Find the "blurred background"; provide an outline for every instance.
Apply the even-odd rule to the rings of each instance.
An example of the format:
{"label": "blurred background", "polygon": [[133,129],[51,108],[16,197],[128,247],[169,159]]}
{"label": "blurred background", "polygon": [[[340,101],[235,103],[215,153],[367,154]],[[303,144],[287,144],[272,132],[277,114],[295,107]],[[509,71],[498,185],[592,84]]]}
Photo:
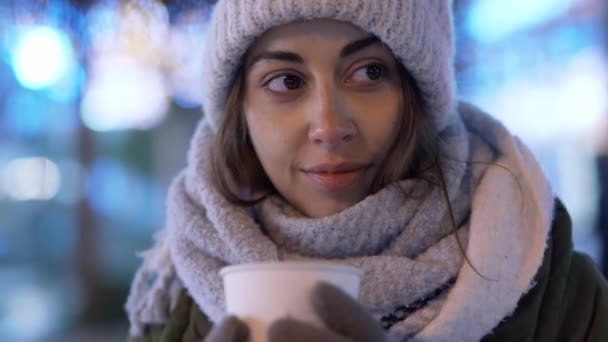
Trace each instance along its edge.
{"label": "blurred background", "polygon": [[[121,341],[126,338],[127,322],[123,307],[133,273],[140,262],[136,253],[152,244],[152,234],[163,225],[165,195],[170,180],[184,164],[187,144],[200,115],[202,51],[211,5],[203,0],[174,1],[140,0],[4,0],[0,2],[0,341]],[[608,123],[607,10],[601,0],[454,0],[457,35],[457,75],[461,97],[477,104],[501,120],[530,146],[542,163],[558,195],[565,201],[574,221],[575,248],[590,254],[600,266],[608,240],[608,188]]]}

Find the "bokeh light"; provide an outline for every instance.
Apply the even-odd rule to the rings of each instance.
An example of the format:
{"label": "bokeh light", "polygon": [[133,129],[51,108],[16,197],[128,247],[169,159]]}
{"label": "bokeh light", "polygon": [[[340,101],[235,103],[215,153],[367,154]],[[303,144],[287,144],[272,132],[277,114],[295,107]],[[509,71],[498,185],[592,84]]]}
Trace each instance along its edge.
{"label": "bokeh light", "polygon": [[135,129],[143,130],[152,128],[160,124],[165,117],[169,106],[169,88],[164,69],[168,54],[167,41],[170,30],[169,15],[165,6],[158,1],[146,1],[108,2],[97,5],[88,13],[89,31],[92,42],[87,86],[84,92],[81,104],[81,119],[89,129],[102,132]]}
{"label": "bokeh light", "polygon": [[7,297],[2,309],[3,314],[0,320],[0,330],[5,335],[21,341],[32,341],[46,335],[56,327],[54,307],[57,305],[49,292],[42,288],[29,285],[31,286],[14,288],[10,296]]}
{"label": "bokeh light", "polygon": [[66,35],[60,31],[48,26],[33,26],[22,30],[18,35],[17,43],[12,56],[12,64],[16,78],[21,85],[30,89],[41,89],[51,86],[67,75],[74,68],[74,59],[72,47],[70,41]]}
{"label": "bokeh light", "polygon": [[171,94],[175,103],[180,106],[186,108],[201,106],[202,98],[204,48],[206,37],[207,28],[204,12],[196,12],[179,19],[173,27],[170,34],[169,65]]}
{"label": "bokeh light", "polygon": [[13,160],[0,169],[0,189],[10,198],[15,201],[38,200],[48,200],[53,198],[58,192],[61,182],[61,177],[59,169],[55,163],[48,159],[39,157],[32,158],[21,158]]}
{"label": "bokeh light", "polygon": [[112,159],[101,158],[94,161],[90,169],[87,180],[86,187],[87,196],[94,211],[102,215],[119,215],[124,213],[125,198],[125,194],[131,194],[131,178],[129,174],[129,170],[122,164]]}
{"label": "bokeh light", "polygon": [[577,0],[510,0],[506,1],[488,0],[476,0],[472,6],[469,12],[466,24],[469,32],[473,37],[484,43],[491,43],[504,38],[515,32],[529,29],[541,23],[545,22],[562,14],[570,8]]}
{"label": "bokeh light", "polygon": [[531,143],[552,141],[561,137],[583,137],[591,133],[604,116],[607,105],[606,97],[608,81],[607,73],[601,53],[595,49],[588,49],[573,56],[567,61],[555,65],[548,64],[541,68],[514,75],[500,86],[484,91],[480,90],[474,101],[499,118],[511,129]]}
{"label": "bokeh light", "polygon": [[100,59],[95,65],[92,72],[90,82],[85,92],[81,107],[82,120],[87,127],[96,131],[108,131],[130,129],[147,129],[158,125],[166,115],[168,104],[167,92],[162,74],[157,70],[138,63],[132,59],[124,57]]}
{"label": "bokeh light", "polygon": [[33,136],[41,133],[44,129],[50,118],[45,107],[40,95],[22,88],[8,90],[5,105],[4,116],[0,118],[4,127],[14,134],[20,136]]}

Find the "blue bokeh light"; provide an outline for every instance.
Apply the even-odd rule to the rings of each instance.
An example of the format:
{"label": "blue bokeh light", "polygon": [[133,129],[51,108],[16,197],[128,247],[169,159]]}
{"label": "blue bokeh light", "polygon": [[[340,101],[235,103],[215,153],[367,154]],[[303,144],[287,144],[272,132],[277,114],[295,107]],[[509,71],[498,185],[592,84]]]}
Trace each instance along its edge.
{"label": "blue bokeh light", "polygon": [[120,163],[112,159],[100,158],[93,163],[88,178],[86,192],[93,210],[99,214],[111,216],[117,215],[120,216],[124,213],[125,194],[130,193],[130,183],[129,170]]}
{"label": "blue bokeh light", "polygon": [[64,77],[58,80],[47,92],[47,96],[51,99],[58,102],[67,104],[74,103],[77,101],[81,93],[82,88],[86,81],[86,73],[84,69],[81,65],[75,65],[68,77]]}
{"label": "blue bokeh light", "polygon": [[44,102],[38,94],[22,89],[14,89],[8,95],[6,101],[4,111],[3,124],[13,135],[29,137],[40,134],[44,129],[49,117],[46,113]]}
{"label": "blue bokeh light", "polygon": [[107,158],[99,158],[93,162],[87,178],[86,193],[92,208],[97,214],[111,219],[134,223],[129,227],[135,230],[146,230],[154,226],[161,218],[163,193],[161,194],[160,186],[142,174],[137,170],[130,167],[117,159]]}
{"label": "blue bokeh light", "polygon": [[75,62],[73,49],[70,41],[66,35],[60,31],[48,26],[33,26],[19,33],[16,44],[12,52],[11,63],[17,80],[24,87],[35,90],[47,88],[53,85],[69,75],[74,68]]}
{"label": "blue bokeh light", "polygon": [[507,1],[487,0],[477,0],[472,6],[469,12],[466,22],[466,26],[469,33],[472,37],[484,43],[491,43],[502,39],[518,31],[524,31],[561,15],[571,8],[573,4],[576,0],[511,0]]}
{"label": "blue bokeh light", "polygon": [[6,130],[6,134],[13,136],[28,138],[46,134],[52,134],[48,137],[63,134],[62,139],[70,139],[64,134],[71,134],[76,130],[79,123],[79,118],[75,109],[70,103],[66,103],[58,102],[48,98],[45,94],[38,92],[16,87],[7,92],[3,103],[0,99],[0,109],[3,113],[0,117],[0,127]]}

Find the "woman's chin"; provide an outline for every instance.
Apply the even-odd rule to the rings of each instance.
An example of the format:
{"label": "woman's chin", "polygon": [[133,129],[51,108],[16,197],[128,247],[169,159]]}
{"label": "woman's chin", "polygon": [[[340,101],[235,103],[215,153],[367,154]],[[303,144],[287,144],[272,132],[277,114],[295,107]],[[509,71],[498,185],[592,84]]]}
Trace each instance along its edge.
{"label": "woman's chin", "polygon": [[320,198],[318,199],[311,200],[304,204],[305,205],[298,206],[298,210],[308,217],[315,218],[319,218],[333,215],[341,212],[351,207],[362,199],[349,199],[351,200],[343,199],[340,200],[332,198]]}

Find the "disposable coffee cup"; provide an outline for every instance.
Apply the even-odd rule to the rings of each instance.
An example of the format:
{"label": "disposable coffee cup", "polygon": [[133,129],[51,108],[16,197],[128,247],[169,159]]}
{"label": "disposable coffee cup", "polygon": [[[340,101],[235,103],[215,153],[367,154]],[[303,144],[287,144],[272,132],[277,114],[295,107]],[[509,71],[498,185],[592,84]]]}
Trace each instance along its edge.
{"label": "disposable coffee cup", "polygon": [[333,263],[311,262],[266,262],[235,265],[222,268],[220,272],[224,285],[227,313],[234,315],[245,322],[250,328],[252,342],[267,342],[267,331],[270,325],[276,320],[287,317],[310,323],[317,326],[323,326],[322,322],[312,307],[311,298],[312,288],[321,281],[334,285],[355,299],[358,297],[362,272],[357,268]]}

